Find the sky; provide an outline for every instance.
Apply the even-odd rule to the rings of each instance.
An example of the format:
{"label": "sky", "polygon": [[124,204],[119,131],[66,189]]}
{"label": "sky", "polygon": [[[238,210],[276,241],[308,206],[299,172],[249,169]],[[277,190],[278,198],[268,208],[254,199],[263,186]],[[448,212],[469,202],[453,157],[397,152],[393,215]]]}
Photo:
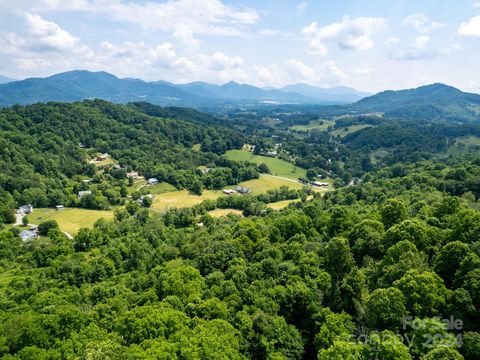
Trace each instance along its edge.
{"label": "sky", "polygon": [[387,89],[410,88],[437,82],[453,85],[465,91],[480,92],[480,0],[347,0],[337,1],[313,0],[309,1],[289,0],[167,0],[0,0],[0,75],[18,79],[47,76],[60,72],[78,69],[109,72],[120,77],[139,78],[148,81],[163,80],[178,83],[197,81],[224,83],[232,80],[262,86],[280,87],[300,82],[323,87],[350,86],[363,91],[375,92]]}

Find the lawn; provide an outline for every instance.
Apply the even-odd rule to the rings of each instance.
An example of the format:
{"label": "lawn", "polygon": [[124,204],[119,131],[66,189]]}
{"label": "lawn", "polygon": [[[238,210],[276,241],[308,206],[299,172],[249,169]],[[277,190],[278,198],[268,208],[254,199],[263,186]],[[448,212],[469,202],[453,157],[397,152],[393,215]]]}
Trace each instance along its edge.
{"label": "lawn", "polygon": [[292,200],[288,200],[280,201],[268,204],[267,205],[268,208],[272,208],[274,210],[280,210],[286,207],[291,203],[295,203],[300,201],[300,199],[296,199]]}
{"label": "lawn", "polygon": [[220,191],[204,190],[202,195],[197,195],[192,193],[187,190],[181,190],[179,191],[175,191],[163,193],[156,196],[151,208],[158,211],[163,212],[173,208],[186,208],[191,207],[200,203],[205,200],[214,200],[221,196],[222,192]]}
{"label": "lawn", "polygon": [[295,180],[301,177],[306,177],[306,170],[302,168],[298,167],[291,163],[281,159],[258,155],[255,155],[247,150],[243,149],[241,150],[231,150],[226,153],[227,158],[231,160],[240,161],[248,161],[253,162],[258,164],[265,163],[268,167],[272,175],[283,177]]}
{"label": "lawn", "polygon": [[327,128],[334,125],[336,121],[328,120],[322,120],[318,119],[320,120],[314,120],[309,122],[308,124],[304,125],[297,124],[290,127],[292,130],[301,131],[306,131],[314,129],[319,130],[327,130]]}
{"label": "lawn", "polygon": [[85,227],[92,227],[97,220],[101,218],[112,219],[114,215],[112,211],[107,211],[93,210],[74,208],[66,208],[60,211],[50,208],[35,208],[33,213],[28,215],[30,223],[37,225],[46,220],[56,220],[59,225],[61,231],[65,231],[72,235],[78,233],[79,229]]}
{"label": "lawn", "polygon": [[282,186],[286,186],[292,189],[300,189],[304,186],[301,183],[294,181],[276,177],[269,175],[261,175],[259,179],[254,179],[243,182],[239,184],[240,186],[247,187],[251,189],[253,194],[259,194],[267,192],[268,190],[277,189]]}
{"label": "lawn", "polygon": [[233,209],[214,209],[216,210],[209,211],[208,214],[210,214],[212,217],[217,218],[229,215],[229,214],[233,214],[242,216],[242,212],[241,210]]}
{"label": "lawn", "polygon": [[115,164],[115,160],[114,160],[110,158],[100,161],[91,161],[91,163],[95,165],[98,168],[100,168]]}
{"label": "lawn", "polygon": [[165,182],[162,182],[155,185],[147,186],[146,185],[146,190],[148,190],[152,195],[160,194],[168,192],[176,191],[177,190],[174,186],[170,184]]}
{"label": "lawn", "polygon": [[[187,208],[198,204],[205,200],[215,200],[221,196],[225,196],[222,191],[204,190],[201,196],[192,193],[187,190],[181,190],[179,191],[173,191],[157,195],[151,207],[152,209],[160,212],[164,212],[169,209],[176,208]],[[269,190],[280,188],[282,186],[287,186],[293,189],[302,189],[302,184],[291,180],[279,178],[269,175],[261,175],[259,179],[248,180],[239,184],[241,186],[250,188],[254,195],[264,193]],[[227,186],[226,189],[234,189],[236,186]],[[233,195],[237,197],[241,195]]]}

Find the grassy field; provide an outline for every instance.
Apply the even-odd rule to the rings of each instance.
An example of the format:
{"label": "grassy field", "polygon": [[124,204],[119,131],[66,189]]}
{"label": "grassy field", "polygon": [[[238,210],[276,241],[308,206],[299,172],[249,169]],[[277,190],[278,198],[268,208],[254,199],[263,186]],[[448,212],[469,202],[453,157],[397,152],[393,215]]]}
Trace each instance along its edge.
{"label": "grassy field", "polygon": [[259,164],[264,163],[268,166],[270,170],[272,175],[283,177],[295,180],[301,177],[306,177],[306,170],[302,168],[298,167],[293,164],[281,159],[263,156],[259,155],[255,155],[247,150],[241,149],[243,150],[231,150],[226,153],[226,155],[230,160],[241,161],[248,161],[253,162]]}
{"label": "grassy field", "polygon": [[241,210],[233,209],[216,209],[209,212],[208,212],[212,217],[217,218],[231,214],[239,215],[241,216],[242,215],[242,211]]}
{"label": "grassy field", "polygon": [[101,161],[92,161],[91,163],[95,165],[97,168],[101,168],[107,166],[115,164],[115,161],[113,159],[109,158]]}
{"label": "grassy field", "polygon": [[217,191],[205,190],[202,195],[197,195],[192,193],[187,190],[179,190],[181,191],[176,191],[160,194],[156,196],[151,208],[158,211],[163,212],[173,208],[186,208],[191,207],[200,203],[205,200],[214,200],[223,194],[221,191]]}
{"label": "grassy field", "polygon": [[309,124],[305,125],[294,125],[290,127],[292,130],[301,131],[306,131],[314,129],[319,130],[327,130],[328,126],[333,126],[335,123],[335,121],[329,120],[314,120],[309,122]]}
{"label": "grassy field", "polygon": [[146,186],[146,188],[150,193],[154,195],[158,194],[162,194],[168,192],[176,191],[177,190],[174,186],[170,184],[165,182],[162,182],[155,185],[150,186]]}
{"label": "grassy field", "polygon": [[355,125],[343,127],[337,129],[329,133],[332,134],[330,135],[344,137],[350,134],[365,128],[373,127],[372,125],[366,124],[358,124],[360,125]]}
{"label": "grassy field", "polygon": [[[151,208],[159,212],[164,212],[169,209],[176,208],[187,208],[198,204],[205,200],[214,200],[221,196],[225,196],[222,191],[204,190],[201,196],[192,193],[186,190],[167,192],[156,196]],[[261,175],[259,179],[248,180],[239,184],[241,186],[250,188],[254,195],[264,193],[269,190],[280,188],[282,186],[287,186],[293,189],[298,189],[302,188],[302,184],[290,180],[278,178],[268,175]],[[234,189],[236,186],[227,186],[226,189]]]}
{"label": "grassy field", "polygon": [[286,207],[291,203],[298,202],[301,200],[299,199],[296,199],[292,200],[288,200],[280,201],[268,204],[267,206],[268,208],[272,208],[274,210],[280,210]]}
{"label": "grassy field", "polygon": [[455,145],[462,145],[468,147],[476,147],[480,146],[480,138],[475,136],[467,136],[465,137],[457,138],[455,143],[457,144]]}
{"label": "grassy field", "polygon": [[283,186],[287,186],[292,189],[301,189],[303,185],[298,182],[296,182],[268,175],[261,175],[259,179],[254,179],[243,182],[239,184],[240,186],[247,187],[251,189],[253,194],[258,194],[267,192],[268,190],[277,189]]}
{"label": "grassy field", "polygon": [[65,208],[64,210],[60,211],[50,208],[36,208],[32,214],[28,215],[30,223],[38,225],[40,223],[46,220],[55,220],[59,223],[60,230],[65,231],[74,236],[80,228],[87,227],[92,227],[95,222],[100,218],[111,219],[113,218],[113,212],[109,211],[91,210],[75,208]]}

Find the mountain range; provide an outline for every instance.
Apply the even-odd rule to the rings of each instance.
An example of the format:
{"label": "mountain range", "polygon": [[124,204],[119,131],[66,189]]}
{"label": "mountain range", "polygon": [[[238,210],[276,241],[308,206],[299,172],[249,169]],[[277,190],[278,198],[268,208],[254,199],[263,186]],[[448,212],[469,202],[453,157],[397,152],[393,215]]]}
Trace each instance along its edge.
{"label": "mountain range", "polygon": [[368,94],[344,87],[326,89],[303,84],[292,85],[292,88],[287,87],[280,89],[264,89],[246,84],[240,84],[232,81],[222,85],[217,85],[204,82],[195,82],[184,84],[175,84],[163,81],[147,82],[138,79],[120,78],[106,72],[91,72],[83,70],[78,70],[58,74],[44,78],[33,78],[0,84],[0,105],[25,104],[50,101],[76,101],[91,98],[101,98],[112,102],[123,103],[135,101],[144,101],[160,105],[171,105],[194,106],[204,104],[240,103],[244,102],[255,103],[263,102],[270,103],[303,103],[328,104],[344,104],[361,99]]}
{"label": "mountain range", "polygon": [[3,84],[15,81],[16,80],[2,75],[0,75],[0,84]]}
{"label": "mountain range", "polygon": [[58,101],[69,102],[97,98],[117,103],[144,102],[159,105],[172,105],[205,109],[209,107],[240,106],[257,106],[263,104],[280,105],[336,105],[333,110],[337,114],[354,114],[379,113],[386,117],[429,120],[445,120],[466,122],[473,121],[480,121],[480,95],[464,92],[451,86],[438,83],[411,89],[392,91],[385,91],[372,95],[347,87],[322,88],[300,83],[286,86],[279,89],[270,87],[262,88],[246,84],[240,84],[233,81],[220,85],[200,81],[183,84],[175,84],[164,81],[147,82],[139,79],[119,78],[106,72],[93,72],[82,70],[61,73],[45,78],[32,78],[0,84],[0,105],[27,104],[38,102]]}

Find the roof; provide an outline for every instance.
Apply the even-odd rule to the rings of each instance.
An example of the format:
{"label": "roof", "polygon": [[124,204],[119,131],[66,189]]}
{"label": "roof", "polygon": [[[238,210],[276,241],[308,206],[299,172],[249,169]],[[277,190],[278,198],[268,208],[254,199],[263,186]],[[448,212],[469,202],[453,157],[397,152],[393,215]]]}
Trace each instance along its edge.
{"label": "roof", "polygon": [[24,241],[32,240],[33,239],[37,237],[37,235],[36,231],[32,230],[23,230],[19,235],[20,238]]}

